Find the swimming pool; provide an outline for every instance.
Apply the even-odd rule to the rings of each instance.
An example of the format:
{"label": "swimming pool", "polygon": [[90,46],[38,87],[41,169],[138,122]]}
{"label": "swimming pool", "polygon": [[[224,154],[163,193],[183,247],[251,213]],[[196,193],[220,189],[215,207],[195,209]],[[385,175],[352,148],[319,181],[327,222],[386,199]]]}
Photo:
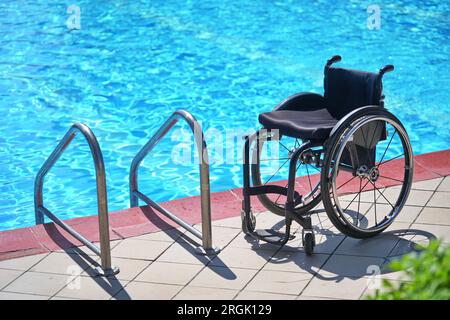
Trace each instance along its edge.
{"label": "swimming pool", "polygon": [[[170,114],[177,108],[186,108],[200,120],[205,128],[219,131],[258,128],[257,115],[271,108],[288,95],[304,90],[322,92],[323,64],[335,53],[343,56],[342,66],[376,72],[384,64],[395,64],[396,70],[384,77],[386,107],[397,115],[406,125],[416,154],[450,148],[450,125],[449,69],[450,3],[443,1],[412,1],[377,2],[381,9],[381,29],[369,30],[366,24],[368,2],[303,1],[167,1],[118,1],[110,2],[37,0],[30,3],[6,0],[0,3],[0,203],[0,231],[34,224],[33,183],[37,171],[73,122],[82,122],[90,126],[98,138],[104,155],[107,174],[109,210],[117,210],[129,206],[128,173],[132,158]],[[87,145],[78,136],[46,178],[44,198],[46,206],[62,218],[96,214],[94,169]],[[148,158],[140,172],[140,189],[159,201],[199,194],[197,166],[172,163],[171,153],[177,142],[174,135],[169,135]],[[217,161],[211,166],[211,186],[213,192],[241,186],[241,167],[238,162],[224,163]],[[75,3],[81,10],[81,29],[69,32],[66,25],[67,7]],[[240,154],[234,145],[227,150]]]}

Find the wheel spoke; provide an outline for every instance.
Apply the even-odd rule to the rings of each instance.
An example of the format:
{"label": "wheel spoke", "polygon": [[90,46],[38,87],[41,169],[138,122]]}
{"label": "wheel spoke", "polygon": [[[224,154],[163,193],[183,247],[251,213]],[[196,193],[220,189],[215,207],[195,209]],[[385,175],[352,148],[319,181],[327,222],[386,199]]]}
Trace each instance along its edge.
{"label": "wheel spoke", "polygon": [[[278,201],[280,199],[281,195],[280,193],[275,201],[275,204],[279,204]],[[301,164],[302,163],[299,163],[296,169],[296,173],[297,172]],[[285,186],[284,188],[287,188],[289,181]]]}
{"label": "wheel spoke", "polygon": [[378,176],[384,178],[399,182],[403,183],[404,181],[405,180],[401,180],[386,176],[382,175]]}
{"label": "wheel spoke", "polygon": [[307,174],[309,182],[311,193],[312,191],[313,190],[311,181],[308,168],[308,165],[304,166],[306,167]]}
{"label": "wheel spoke", "polygon": [[291,150],[287,148],[284,144],[279,141],[279,144],[283,147],[289,152],[291,152]]}
{"label": "wheel spoke", "polygon": [[[396,128],[387,146],[384,151],[383,155],[380,161],[381,164],[383,160],[390,145],[393,139],[393,138],[397,132],[397,130]],[[378,169],[378,166],[377,167]]]}
{"label": "wheel spoke", "polygon": [[357,227],[359,224],[360,208],[361,193],[362,191],[362,178],[360,178],[359,197],[358,202],[357,219]]}
{"label": "wheel spoke", "polygon": [[345,185],[356,178],[358,176],[356,176],[352,177],[352,178],[348,180],[336,189],[336,192],[338,190]]}
{"label": "wheel spoke", "polygon": [[383,164],[387,163],[393,160],[397,159],[402,156],[405,155],[403,154],[405,153],[401,154],[395,157],[390,159],[383,162],[378,163],[377,168]]}
{"label": "wheel spoke", "polygon": [[[360,193],[358,193],[351,201],[347,207],[345,208],[343,212],[345,212],[350,206],[356,198],[357,198]],[[368,180],[362,189],[364,189],[370,181],[371,180]]]}
{"label": "wheel spoke", "polygon": [[395,208],[391,203],[378,188],[369,180],[368,180],[373,186],[380,194],[390,205],[393,209]]}
{"label": "wheel spoke", "polygon": [[320,173],[321,171],[321,170],[310,164],[309,165],[309,166]]}
{"label": "wheel spoke", "polygon": [[278,173],[281,169],[289,160],[288,158],[276,171],[264,184],[265,185]]}
{"label": "wheel spoke", "polygon": [[377,211],[376,204],[377,206],[376,202],[376,198],[375,184],[372,185],[375,187],[373,190],[374,202],[375,221],[375,227],[377,224],[377,213],[376,209]]}

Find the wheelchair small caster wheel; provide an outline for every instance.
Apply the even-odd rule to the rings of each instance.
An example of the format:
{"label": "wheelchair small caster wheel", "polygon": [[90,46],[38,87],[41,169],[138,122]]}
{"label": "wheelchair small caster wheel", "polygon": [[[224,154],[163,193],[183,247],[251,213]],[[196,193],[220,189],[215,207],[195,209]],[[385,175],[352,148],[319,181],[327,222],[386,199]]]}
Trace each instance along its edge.
{"label": "wheelchair small caster wheel", "polygon": [[313,233],[307,232],[309,233],[305,233],[303,239],[303,244],[305,252],[307,256],[311,256],[313,254],[315,243],[315,238]]}
{"label": "wheelchair small caster wheel", "polygon": [[[242,225],[242,229],[245,234],[249,234],[255,230],[256,223],[256,219],[252,212],[249,213],[249,215],[246,215],[243,211],[241,214]],[[250,217],[250,221],[248,221],[248,217]]]}

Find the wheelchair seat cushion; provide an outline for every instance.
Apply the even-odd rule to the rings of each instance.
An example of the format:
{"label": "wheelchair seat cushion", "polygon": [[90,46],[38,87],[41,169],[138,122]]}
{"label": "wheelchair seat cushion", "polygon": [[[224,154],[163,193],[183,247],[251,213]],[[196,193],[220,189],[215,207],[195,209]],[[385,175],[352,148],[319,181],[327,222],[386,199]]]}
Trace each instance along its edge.
{"label": "wheelchair seat cushion", "polygon": [[339,121],[331,115],[327,109],[323,108],[322,109],[310,110],[307,111],[281,110],[263,113],[259,115],[259,122],[267,129],[278,129],[281,135],[289,136],[302,139],[319,140],[326,140],[334,126]]}

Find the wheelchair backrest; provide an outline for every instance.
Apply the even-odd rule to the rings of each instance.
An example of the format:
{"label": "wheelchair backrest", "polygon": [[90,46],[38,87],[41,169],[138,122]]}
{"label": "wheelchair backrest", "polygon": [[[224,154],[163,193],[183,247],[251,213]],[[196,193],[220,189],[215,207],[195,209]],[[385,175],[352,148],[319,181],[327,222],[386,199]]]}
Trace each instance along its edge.
{"label": "wheelchair backrest", "polygon": [[[376,105],[384,108],[382,92],[382,77],[384,73],[392,71],[394,68],[391,64],[380,69],[379,73],[373,73],[341,68],[335,68],[331,66],[334,62],[340,62],[341,56],[333,56],[327,63],[325,67],[324,88],[324,95],[325,105],[331,115],[339,120],[352,111],[358,108],[370,105]],[[387,136],[385,124],[384,123],[362,127],[353,134],[353,142],[348,145],[344,151],[342,162],[356,169],[362,165],[366,165],[369,167],[375,166],[376,154],[376,144],[381,140],[385,140]],[[372,137],[370,140],[364,137]]]}
{"label": "wheelchair backrest", "polygon": [[325,66],[324,89],[325,106],[333,117],[340,119],[350,112],[357,108],[369,105],[380,105],[382,93],[382,78],[380,74],[340,68],[336,68],[329,66]]}

